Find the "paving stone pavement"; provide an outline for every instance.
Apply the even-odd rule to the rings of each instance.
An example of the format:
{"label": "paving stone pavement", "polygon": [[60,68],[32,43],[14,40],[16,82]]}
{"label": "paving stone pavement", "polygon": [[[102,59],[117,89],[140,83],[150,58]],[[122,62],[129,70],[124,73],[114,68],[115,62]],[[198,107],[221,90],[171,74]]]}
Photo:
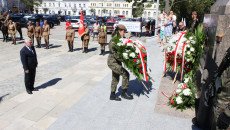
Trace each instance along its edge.
{"label": "paving stone pavement", "polygon": [[[111,75],[111,71],[95,86],[83,97],[55,121],[47,130],[62,130],[64,129],[73,130],[77,129],[82,130],[109,130],[107,129],[122,130],[126,129],[129,130],[152,130],[167,129],[184,130],[195,129],[192,124],[190,119],[181,118],[162,114],[155,113],[154,111],[157,99],[158,90],[160,85],[161,77],[163,69],[163,53],[157,43],[156,38],[148,39],[145,45],[150,55],[149,60],[150,62],[148,63],[151,69],[150,76],[156,81],[151,83],[145,83],[150,90],[151,91],[146,91],[141,83],[138,82],[132,74],[130,80],[130,87],[128,91],[129,93],[134,95],[134,100],[128,100],[122,99],[122,102],[110,101],[109,99],[110,91]],[[121,95],[121,88],[119,87],[117,95]],[[117,85],[121,87],[121,83]]]}

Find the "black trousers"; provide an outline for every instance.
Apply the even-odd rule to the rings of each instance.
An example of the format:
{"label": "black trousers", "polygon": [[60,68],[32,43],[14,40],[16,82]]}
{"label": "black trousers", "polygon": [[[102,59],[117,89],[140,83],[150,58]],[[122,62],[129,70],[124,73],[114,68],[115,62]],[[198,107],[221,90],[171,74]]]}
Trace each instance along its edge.
{"label": "black trousers", "polygon": [[36,68],[34,69],[29,69],[29,73],[27,73],[29,74],[25,73],[25,86],[27,90],[33,91],[34,89],[34,85],[36,72]]}

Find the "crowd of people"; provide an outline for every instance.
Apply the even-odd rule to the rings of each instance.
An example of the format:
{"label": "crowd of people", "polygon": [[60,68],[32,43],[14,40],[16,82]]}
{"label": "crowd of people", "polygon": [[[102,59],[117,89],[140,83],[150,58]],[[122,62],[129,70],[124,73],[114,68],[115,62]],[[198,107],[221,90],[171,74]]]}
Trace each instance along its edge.
{"label": "crowd of people", "polygon": [[[164,12],[160,13],[160,14],[158,18],[159,23],[157,29],[158,37],[158,42],[162,49],[163,51],[164,49],[164,44],[167,44],[168,41],[172,35],[178,32],[182,31],[186,31],[188,28],[186,26],[186,22],[184,21],[180,21],[178,25],[177,22],[177,16],[173,14],[175,13],[172,11],[168,14]],[[195,10],[192,14],[193,21],[189,31],[193,32],[194,33],[195,31],[195,27],[196,29],[199,23],[197,17],[197,13]]]}

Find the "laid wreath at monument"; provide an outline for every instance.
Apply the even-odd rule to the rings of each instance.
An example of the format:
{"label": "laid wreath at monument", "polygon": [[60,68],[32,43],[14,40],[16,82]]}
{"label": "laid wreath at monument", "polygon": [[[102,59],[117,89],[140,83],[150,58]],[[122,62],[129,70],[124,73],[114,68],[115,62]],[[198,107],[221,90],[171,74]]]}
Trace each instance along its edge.
{"label": "laid wreath at monument", "polygon": [[194,34],[193,34],[189,32],[180,32],[172,36],[167,47],[165,51],[165,61],[164,68],[165,72],[163,76],[165,75],[167,71],[171,71],[176,72],[175,79],[174,77],[173,83],[173,85],[175,81],[178,73],[180,72],[180,79],[182,83],[179,84],[176,90],[174,90],[172,95],[171,97],[167,96],[162,92],[169,100],[168,104],[173,107],[177,109],[181,109],[182,112],[184,109],[191,108],[195,107],[196,81],[196,73],[199,66],[200,58],[203,52],[203,45],[206,37],[205,36],[203,29],[203,25],[201,23],[197,29]]}

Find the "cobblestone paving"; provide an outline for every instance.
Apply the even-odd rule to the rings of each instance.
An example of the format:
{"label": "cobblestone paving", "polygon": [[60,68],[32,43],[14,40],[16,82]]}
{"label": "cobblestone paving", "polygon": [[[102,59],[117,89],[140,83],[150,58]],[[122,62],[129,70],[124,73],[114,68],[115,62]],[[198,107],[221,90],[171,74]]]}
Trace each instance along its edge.
{"label": "cobblestone paving", "polygon": [[[49,77],[54,75],[57,73],[67,69],[95,55],[98,55],[100,50],[99,45],[97,41],[92,41],[92,36],[89,43],[89,54],[83,54],[81,48],[81,41],[76,31],[75,35],[74,48],[75,51],[73,53],[67,52],[68,48],[65,40],[65,23],[61,23],[61,26],[56,26],[51,30],[50,41],[51,49],[47,50],[42,48],[40,49],[38,48],[36,49],[38,57],[38,65],[36,77],[35,87],[47,82],[48,82]],[[17,40],[17,45],[11,45],[12,41],[6,42],[2,42],[2,39],[0,39],[0,96],[1,100],[5,100],[10,98],[25,90],[24,83],[24,75],[21,63],[19,54],[20,50],[24,45],[24,40],[21,41]],[[24,39],[28,39],[26,33],[27,29],[23,28],[23,35]],[[44,47],[44,40],[42,37],[42,44]],[[19,34],[17,32],[16,37],[19,37]],[[110,33],[108,36],[108,41],[110,38]],[[106,51],[108,51],[108,47],[106,47]],[[1,34],[0,32],[0,38],[1,38]],[[35,45],[37,44],[35,40]]]}

